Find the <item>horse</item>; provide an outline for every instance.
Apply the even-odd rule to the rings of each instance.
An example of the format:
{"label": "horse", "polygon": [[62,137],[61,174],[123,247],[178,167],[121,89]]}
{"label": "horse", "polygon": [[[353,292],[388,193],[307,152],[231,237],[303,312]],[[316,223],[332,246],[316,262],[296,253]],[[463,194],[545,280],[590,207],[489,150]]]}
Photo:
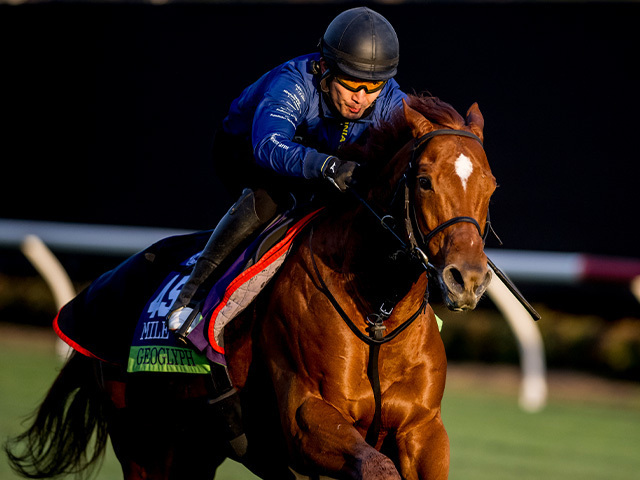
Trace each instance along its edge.
{"label": "horse", "polygon": [[[448,363],[437,320],[429,301],[429,276],[440,288],[444,304],[454,312],[475,309],[492,276],[484,250],[490,199],[496,186],[483,146],[484,118],[475,102],[463,117],[450,105],[432,96],[410,95],[396,117],[359,144],[344,147],[340,156],[361,163],[361,176],[351,193],[337,193],[307,229],[275,277],[253,303],[224,330],[224,342],[231,381],[240,393],[248,450],[239,460],[260,478],[418,479],[446,479],[449,466],[449,441],[440,413]],[[28,445],[21,455],[13,443],[6,448],[13,467],[23,475],[41,478],[95,467],[109,436],[126,479],[214,478],[217,467],[232,454],[216,432],[223,426],[207,409],[207,375],[128,374],[120,367],[75,354],[61,371],[30,428],[17,439]],[[87,451],[95,429],[93,454]]]}

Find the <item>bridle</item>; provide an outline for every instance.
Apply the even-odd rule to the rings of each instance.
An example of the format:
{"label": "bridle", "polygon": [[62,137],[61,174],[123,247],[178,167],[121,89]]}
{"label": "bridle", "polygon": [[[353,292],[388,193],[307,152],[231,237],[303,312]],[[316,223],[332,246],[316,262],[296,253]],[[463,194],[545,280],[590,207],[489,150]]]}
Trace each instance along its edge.
{"label": "bridle", "polygon": [[[405,242],[392,227],[393,219],[391,215],[380,216],[353,188],[349,190],[380,222],[383,227],[392,233],[404,251],[408,252],[419,261],[427,272],[435,271],[424,251],[433,237],[452,225],[463,222],[474,224],[484,241],[489,230],[488,218],[484,234],[477,220],[467,216],[458,216],[444,222],[425,235],[417,225],[415,207],[411,199],[411,180],[415,178],[415,162],[431,139],[440,135],[453,135],[471,138],[482,144],[482,140],[472,133],[463,130],[439,129],[428,133],[416,139],[413,146],[411,160],[401,180],[404,184],[404,205],[406,234],[409,243]],[[381,419],[381,396],[378,366],[379,349],[381,345],[390,341],[412,324],[424,311],[428,302],[428,286],[426,289],[420,306],[410,317],[388,334],[384,335],[385,330],[384,321],[390,317],[394,306],[386,310],[382,305],[377,313],[367,316],[367,335],[363,334],[338,303],[323,279],[317,266],[312,247],[313,228],[310,228],[309,249],[313,268],[321,288],[331,304],[347,325],[358,338],[370,346],[367,374],[374,393],[375,407],[374,418],[367,432],[366,441],[373,446],[377,443]],[[419,231],[420,243],[416,238],[415,231]]]}
{"label": "bridle", "polygon": [[[449,129],[439,129],[430,132],[416,139],[412,151],[412,157],[407,172],[415,176],[416,160],[433,137],[444,135],[451,135],[470,138],[475,140],[484,148],[482,140],[474,134],[465,130]],[[423,248],[425,248],[433,237],[451,225],[462,222],[473,223],[485,244],[489,232],[493,233],[500,244],[503,244],[493,229],[490,219],[489,210],[485,223],[485,229],[483,233],[477,220],[467,216],[458,216],[443,222],[427,234],[423,236],[420,229],[416,228],[420,235]],[[417,252],[424,260],[423,264],[429,273],[436,269],[428,261],[421,247],[417,244],[413,230],[413,222],[417,223],[414,206],[410,201],[409,178],[405,172],[405,210],[407,229],[410,242],[412,246],[412,251]],[[487,257],[487,262],[489,266],[498,277],[532,317],[536,321],[541,318],[539,314],[530,304],[509,278]],[[363,198],[359,198],[360,202],[366,203]],[[373,212],[372,208],[367,204],[369,210]],[[387,228],[386,222],[380,222]]]}
{"label": "bridle", "polygon": [[[379,215],[375,209],[352,188],[348,189],[364,207],[368,209],[386,230],[391,233],[404,251],[409,253],[420,262],[429,275],[437,270],[429,261],[425,251],[429,243],[436,235],[452,225],[464,222],[474,224],[484,243],[489,232],[493,232],[488,213],[483,233],[477,220],[468,216],[456,216],[442,223],[426,234],[418,227],[415,206],[411,200],[411,185],[416,176],[416,161],[430,140],[437,136],[448,135],[471,138],[483,145],[482,139],[472,133],[463,130],[449,129],[437,129],[415,139],[411,154],[411,161],[401,180],[404,184],[404,204],[405,226],[408,243],[403,240],[393,228],[395,221],[392,215]],[[425,310],[428,300],[428,286],[426,289],[421,304],[414,314],[388,334],[384,335],[385,330],[384,321],[391,316],[393,308],[386,310],[381,307],[378,313],[367,316],[367,328],[368,336],[363,334],[341,307],[320,275],[312,248],[313,228],[310,228],[309,249],[314,271],[322,290],[337,312],[356,336],[369,346],[369,356],[367,374],[373,391],[375,404],[374,416],[365,439],[369,444],[375,447],[378,439],[381,425],[381,391],[378,366],[379,350],[381,345],[393,339],[413,323]],[[504,284],[532,316],[537,321],[540,316],[527,301],[507,276],[487,257],[487,263]],[[419,233],[420,241],[416,239],[415,230]],[[397,196],[393,194],[392,205]]]}
{"label": "bridle", "polygon": [[[430,132],[416,139],[411,152],[411,160],[401,180],[405,191],[404,198],[405,226],[408,243],[403,240],[393,228],[394,218],[390,215],[380,216],[375,209],[352,188],[348,190],[380,221],[381,225],[393,235],[403,250],[421,263],[423,268],[431,275],[437,270],[429,261],[424,251],[433,237],[452,225],[463,222],[472,223],[477,229],[484,242],[491,226],[487,215],[486,225],[484,234],[477,220],[468,216],[460,216],[454,217],[442,223],[425,235],[418,226],[414,204],[411,200],[411,181],[415,176],[415,168],[416,160],[432,138],[441,135],[452,135],[471,138],[483,145],[482,140],[474,134],[463,130],[447,129],[439,129]],[[328,288],[321,276],[315,260],[312,247],[313,228],[311,228],[309,242],[312,264],[321,287],[333,306],[356,336],[366,343],[371,347],[377,347],[391,340],[408,327],[424,310],[428,301],[428,286],[425,292],[423,301],[418,310],[399,326],[386,336],[383,333],[386,328],[382,323],[390,317],[395,306],[381,305],[378,312],[367,316],[369,336],[365,336],[346,314]],[[420,244],[416,239],[415,230],[419,232]]]}
{"label": "bridle", "polygon": [[[435,267],[429,263],[427,255],[424,251],[433,237],[452,225],[463,222],[472,223],[477,229],[484,242],[490,229],[488,217],[486,223],[487,227],[483,233],[478,221],[472,217],[466,216],[460,216],[454,217],[442,223],[425,235],[418,226],[414,202],[411,201],[411,182],[415,178],[416,160],[432,138],[442,135],[452,135],[471,138],[483,145],[482,140],[474,134],[464,130],[446,129],[439,129],[430,132],[416,139],[412,148],[410,161],[399,183],[404,185],[404,222],[408,243],[394,230],[395,218],[391,215],[380,216],[374,208],[352,188],[348,190],[380,221],[381,225],[393,235],[403,250],[422,263],[423,268],[428,272],[435,272]],[[425,291],[425,300],[416,313],[410,317],[409,321],[405,322],[387,336],[379,336],[384,329],[371,326],[378,334],[371,332],[369,337],[363,335],[348,317],[337,303],[322,279],[312,254],[312,262],[320,284],[335,308],[345,320],[353,332],[362,340],[369,344],[379,345],[391,340],[414,320],[425,307],[428,295]],[[374,314],[378,321],[370,323],[379,323],[387,319],[391,314],[393,307]],[[310,229],[310,250],[312,250],[312,243],[313,229]],[[398,195],[393,195],[391,211]],[[417,230],[420,242],[416,237]]]}
{"label": "bridle", "polygon": [[391,211],[397,200],[399,189],[404,186],[404,222],[407,242],[394,230],[395,218],[391,215],[380,216],[375,209],[352,188],[348,191],[377,218],[383,228],[390,232],[395,238],[401,248],[422,262],[424,269],[432,275],[435,271],[435,267],[429,263],[428,258],[425,252],[429,243],[436,235],[454,224],[464,222],[473,224],[485,243],[488,233],[493,231],[488,212],[485,224],[485,231],[483,232],[478,222],[475,218],[467,216],[457,216],[443,222],[425,235],[419,227],[414,204],[411,200],[412,196],[411,186],[416,176],[416,160],[432,138],[442,135],[451,135],[471,138],[483,145],[482,140],[474,134],[464,130],[448,129],[439,129],[430,132],[414,140],[409,164],[401,178],[391,201]]}
{"label": "bridle", "polygon": [[[440,224],[425,235],[418,226],[415,205],[411,200],[411,186],[416,176],[417,160],[430,141],[437,136],[454,136],[471,138],[483,146],[482,140],[474,134],[465,130],[449,129],[436,129],[415,139],[411,154],[411,159],[402,180],[404,184],[404,192],[405,228],[411,251],[414,255],[421,257],[427,271],[433,271],[434,267],[429,264],[428,258],[424,252],[432,239],[437,235],[452,225],[463,222],[470,223],[475,226],[484,243],[490,229],[489,217],[487,213],[486,225],[484,234],[476,218],[466,216],[460,216],[454,217]],[[420,241],[416,238],[415,231],[417,231]]]}

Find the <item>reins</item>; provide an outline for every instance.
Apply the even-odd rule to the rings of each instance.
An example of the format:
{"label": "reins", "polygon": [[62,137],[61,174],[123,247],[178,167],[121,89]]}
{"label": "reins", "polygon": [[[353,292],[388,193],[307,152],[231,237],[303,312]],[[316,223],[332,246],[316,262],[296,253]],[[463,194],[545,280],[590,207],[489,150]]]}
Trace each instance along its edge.
{"label": "reins", "polygon": [[425,311],[428,300],[428,287],[425,291],[421,305],[410,317],[385,337],[384,332],[386,328],[383,321],[391,315],[392,309],[384,315],[375,314],[366,317],[368,336],[363,334],[343,309],[329,289],[318,268],[312,246],[313,226],[311,226],[309,236],[309,250],[314,271],[320,285],[321,289],[336,311],[350,329],[358,338],[369,346],[369,356],[367,370],[367,375],[373,391],[375,404],[374,417],[367,433],[365,440],[371,445],[375,447],[379,434],[381,422],[381,390],[378,365],[379,351],[381,345],[394,339],[417,319],[419,315]]}
{"label": "reins", "polygon": [[[316,262],[312,247],[313,227],[311,225],[309,236],[309,247],[313,268],[322,290],[325,294],[337,312],[342,318],[354,334],[362,341],[370,346],[379,346],[392,340],[409,326],[424,310],[428,302],[428,290],[426,291],[421,304],[417,310],[409,318],[387,335],[383,337],[383,332],[387,329],[382,322],[385,320],[384,315],[373,314],[376,320],[371,320],[368,315],[366,319],[368,326],[366,330],[370,333],[369,336],[363,334],[342,308],[329,289],[321,275]],[[387,312],[389,317],[391,312]]]}
{"label": "reins", "polygon": [[[437,270],[429,261],[424,251],[433,237],[456,223],[466,222],[475,225],[484,243],[489,231],[493,231],[487,214],[484,234],[476,218],[466,216],[460,216],[452,218],[442,223],[425,235],[417,225],[415,207],[411,199],[409,176],[413,171],[416,159],[432,138],[442,135],[452,135],[471,138],[483,145],[482,140],[472,133],[463,130],[439,129],[430,132],[416,139],[412,151],[412,158],[402,180],[405,184],[404,206],[406,235],[409,243],[405,242],[392,227],[390,220],[396,220],[390,215],[380,216],[373,207],[352,188],[348,190],[379,222],[384,229],[391,233],[403,250],[419,261],[429,275]],[[374,417],[366,435],[366,442],[375,447],[378,440],[381,424],[381,394],[378,363],[380,346],[394,339],[412,324],[426,308],[429,294],[427,286],[421,305],[410,317],[387,335],[383,335],[386,328],[384,321],[390,317],[395,305],[386,310],[381,307],[379,313],[371,314],[366,317],[368,336],[362,333],[355,323],[348,316],[329,289],[322,277],[316,262],[312,246],[313,225],[309,234],[309,250],[314,271],[321,289],[336,311],[350,329],[358,338],[369,346],[369,355],[367,374],[374,394],[375,408]],[[539,315],[525,299],[508,277],[487,257],[487,263],[536,321]],[[420,245],[414,232],[417,231],[420,238]]]}
{"label": "reins", "polygon": [[[487,218],[485,232],[483,233],[478,221],[472,217],[460,216],[452,218],[444,222],[425,235],[417,226],[415,207],[411,201],[411,193],[409,185],[409,175],[413,174],[415,161],[431,139],[437,136],[448,135],[467,137],[475,140],[483,146],[482,140],[474,134],[463,130],[445,129],[438,129],[430,132],[420,137],[415,139],[411,154],[412,156],[408,167],[401,180],[404,184],[404,192],[405,228],[409,245],[398,235],[389,223],[389,218],[394,218],[389,215],[382,217],[373,209],[369,203],[352,188],[349,192],[376,217],[384,229],[390,232],[403,249],[419,259],[426,271],[432,272],[436,269],[429,262],[424,250],[433,237],[453,224],[465,222],[475,225],[484,242],[489,232],[493,231],[490,225],[489,214]],[[421,240],[419,245],[415,234],[416,230]]]}

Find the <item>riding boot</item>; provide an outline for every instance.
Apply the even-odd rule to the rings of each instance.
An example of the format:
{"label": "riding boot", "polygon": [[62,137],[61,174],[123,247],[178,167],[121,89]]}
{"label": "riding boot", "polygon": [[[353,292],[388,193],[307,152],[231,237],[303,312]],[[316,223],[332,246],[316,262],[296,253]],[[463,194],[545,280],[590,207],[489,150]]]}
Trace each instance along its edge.
{"label": "riding boot", "polygon": [[242,409],[239,395],[237,390],[233,387],[226,367],[218,364],[211,364],[211,377],[213,384],[212,398],[208,399],[208,403],[214,411],[214,414],[222,426],[224,437],[228,443],[234,455],[234,459],[239,460],[246,454],[248,445],[242,422]]}
{"label": "riding boot", "polygon": [[[175,331],[178,310],[188,306],[192,308],[195,306],[192,302],[197,295],[199,289],[212,275],[217,268],[239,245],[276,215],[277,205],[264,190],[253,191],[245,188],[241,196],[220,221],[214,230],[203,251],[197,261],[188,279],[171,308],[167,319],[171,324],[170,329]],[[182,316],[181,323],[185,323]]]}

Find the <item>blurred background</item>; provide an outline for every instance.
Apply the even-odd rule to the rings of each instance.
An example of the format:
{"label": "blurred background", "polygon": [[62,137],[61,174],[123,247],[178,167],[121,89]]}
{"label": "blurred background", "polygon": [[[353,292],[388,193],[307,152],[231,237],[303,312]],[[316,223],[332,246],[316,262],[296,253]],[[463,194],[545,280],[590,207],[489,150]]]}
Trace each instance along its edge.
{"label": "blurred background", "polygon": [[[49,232],[41,235],[68,273],[75,292],[128,256],[126,249],[107,248],[120,240],[122,231],[111,226],[128,226],[127,239],[145,231],[150,234],[211,228],[232,202],[213,173],[210,156],[213,132],[233,99],[248,85],[273,66],[313,50],[330,20],[347,7],[366,5],[384,15],[396,29],[402,46],[398,81],[406,92],[429,92],[464,112],[477,101],[485,118],[486,152],[499,185],[491,204],[492,223],[504,245],[491,238],[488,247],[497,265],[502,267],[543,317],[535,326],[542,338],[549,394],[548,407],[529,418],[516,405],[523,349],[493,298],[486,298],[475,312],[458,316],[438,308],[445,322],[442,333],[451,367],[444,407],[450,404],[448,429],[452,440],[452,478],[552,478],[631,479],[640,469],[640,305],[631,287],[640,270],[640,255],[637,250],[639,154],[634,143],[640,106],[637,25],[640,18],[640,2],[467,1],[297,2],[160,1],[154,2],[19,2],[0,2],[0,154],[3,181],[0,191],[0,323],[5,354],[0,369],[0,397],[10,398],[0,411],[25,406],[19,384],[10,377],[13,356],[38,343],[53,358],[49,326],[58,306],[51,290],[19,249],[21,234]],[[505,427],[481,437],[471,420],[500,405],[493,419]],[[72,246],[87,225],[101,226],[99,248]],[[52,380],[54,364],[46,378],[25,393],[35,405]],[[548,432],[574,412],[578,419],[559,437]],[[18,431],[15,420],[7,420],[2,437]],[[63,241],[44,228],[65,227]],[[584,453],[600,462],[590,466],[577,458]],[[552,461],[546,471],[539,466],[541,453]],[[509,459],[518,454],[524,459],[511,468]],[[471,391],[481,396],[465,405]],[[604,442],[616,453],[601,453]],[[578,410],[586,402],[591,411]]]}

